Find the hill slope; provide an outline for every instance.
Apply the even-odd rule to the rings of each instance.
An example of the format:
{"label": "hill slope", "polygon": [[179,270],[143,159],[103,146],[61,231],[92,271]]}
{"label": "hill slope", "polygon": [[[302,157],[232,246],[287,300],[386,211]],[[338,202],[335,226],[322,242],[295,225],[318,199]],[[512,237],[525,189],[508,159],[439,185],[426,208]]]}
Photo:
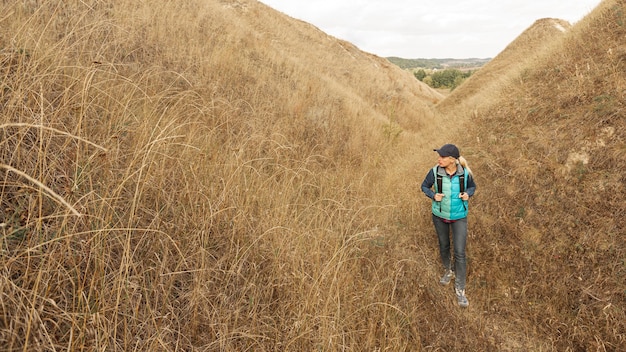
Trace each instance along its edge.
{"label": "hill slope", "polygon": [[575,26],[527,69],[516,76],[468,127],[466,143],[473,152],[477,164],[475,170],[484,187],[475,208],[480,237],[472,247],[479,262],[475,266],[473,282],[485,282],[480,294],[489,298],[481,308],[510,316],[523,334],[544,342],[541,350],[623,350],[626,346],[626,262],[626,246],[621,238],[626,231],[624,194],[626,181],[623,171],[626,166],[626,110],[624,93],[626,86],[624,46],[626,6],[623,1],[605,1],[591,14]]}
{"label": "hill slope", "polygon": [[395,216],[386,179],[400,148],[425,142],[413,138],[433,132],[431,107],[441,96],[384,59],[361,52],[303,22],[293,20],[254,1],[119,1],[55,1],[3,2],[0,6],[0,53],[3,185],[0,200],[3,206],[0,293],[0,345],[6,350],[277,350],[310,350],[345,345],[372,347],[384,342],[389,331],[375,322],[387,319],[396,336],[412,335],[404,344],[414,346],[420,335],[394,313],[386,319],[387,306],[393,306],[394,282],[386,272],[389,259],[380,255],[387,247],[382,231]]}
{"label": "hill slope", "polygon": [[550,46],[567,32],[572,26],[566,21],[548,18],[538,20],[522,33],[501,52],[473,75],[437,105],[437,109],[445,113],[471,111],[478,106],[488,105],[489,101],[480,101],[480,97],[491,96],[496,93],[512,79],[518,76],[522,70],[530,68],[543,51],[550,50]]}
{"label": "hill slope", "polygon": [[239,11],[237,19],[240,25],[246,24],[246,30],[257,40],[254,46],[263,56],[273,59],[285,60],[298,69],[299,74],[307,73],[325,80],[325,89],[332,89],[337,96],[349,96],[355,98],[351,104],[361,103],[387,117],[395,120],[409,130],[418,131],[425,116],[430,116],[430,105],[439,102],[444,96],[421,82],[415,83],[411,74],[392,65],[385,59],[360,51],[352,44],[329,36],[310,24],[283,15],[259,3],[249,2]]}

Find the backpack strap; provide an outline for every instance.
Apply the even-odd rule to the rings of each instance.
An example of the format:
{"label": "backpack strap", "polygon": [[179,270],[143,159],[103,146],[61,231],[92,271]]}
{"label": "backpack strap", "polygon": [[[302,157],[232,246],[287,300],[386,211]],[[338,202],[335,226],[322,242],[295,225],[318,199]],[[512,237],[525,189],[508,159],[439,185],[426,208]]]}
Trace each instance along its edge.
{"label": "backpack strap", "polygon": [[466,188],[465,171],[464,169],[464,171],[459,177],[460,193],[464,193]]}
{"label": "backpack strap", "polygon": [[436,188],[435,189],[435,193],[441,193],[442,187],[443,182],[442,177],[443,176],[438,173],[438,166],[436,166],[433,168],[433,172],[435,176],[436,180],[436,185],[435,183]]}
{"label": "backpack strap", "polygon": [[[443,184],[443,180],[442,176],[438,172],[438,166],[433,167],[433,173],[435,177],[436,180],[435,185],[435,193],[442,193]],[[442,207],[441,202],[437,202],[439,203],[439,210],[441,213]]]}
{"label": "backpack strap", "polygon": [[[467,179],[466,174],[467,176],[467,170],[464,169],[464,171],[459,177],[460,192],[461,194],[464,193],[467,187]],[[463,202],[463,206],[466,211],[467,209],[465,202]]]}

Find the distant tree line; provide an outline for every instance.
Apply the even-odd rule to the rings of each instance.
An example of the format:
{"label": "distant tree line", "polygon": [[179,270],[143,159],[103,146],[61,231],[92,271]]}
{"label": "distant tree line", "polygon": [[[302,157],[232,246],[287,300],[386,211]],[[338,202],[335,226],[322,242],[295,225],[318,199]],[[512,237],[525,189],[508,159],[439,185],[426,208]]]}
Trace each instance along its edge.
{"label": "distant tree line", "polygon": [[388,60],[403,69],[412,69],[420,67],[428,69],[442,69],[445,67],[443,66],[449,59],[406,59],[395,57],[389,57]]}
{"label": "distant tree line", "polygon": [[473,71],[463,71],[456,69],[432,70],[427,71],[423,69],[420,69],[414,72],[414,76],[419,80],[434,88],[446,88],[452,90],[457,87],[473,74]]}
{"label": "distant tree line", "polygon": [[476,58],[456,59],[452,58],[430,59],[423,58],[413,59],[407,59],[396,57],[386,57],[389,61],[403,69],[416,69],[420,68],[427,69],[438,69],[459,68],[470,69],[482,67],[492,59],[489,58]]}

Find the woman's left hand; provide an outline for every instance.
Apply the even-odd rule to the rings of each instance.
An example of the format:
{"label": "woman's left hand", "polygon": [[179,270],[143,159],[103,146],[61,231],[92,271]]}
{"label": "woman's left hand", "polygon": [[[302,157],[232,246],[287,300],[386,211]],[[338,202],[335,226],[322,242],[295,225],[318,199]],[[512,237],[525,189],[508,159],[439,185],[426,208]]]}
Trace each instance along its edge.
{"label": "woman's left hand", "polygon": [[461,193],[459,197],[463,200],[466,201],[470,200],[469,199],[469,195],[465,192],[464,192],[462,193]]}

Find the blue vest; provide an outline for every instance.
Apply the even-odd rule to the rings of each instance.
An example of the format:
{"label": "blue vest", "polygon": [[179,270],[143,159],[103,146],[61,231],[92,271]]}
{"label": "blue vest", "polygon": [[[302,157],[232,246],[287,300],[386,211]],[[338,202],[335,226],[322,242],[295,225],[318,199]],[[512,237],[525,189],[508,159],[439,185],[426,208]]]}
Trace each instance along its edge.
{"label": "blue vest", "polygon": [[[456,173],[450,177],[446,173],[445,169],[438,166],[434,166],[433,171],[435,178],[435,193],[442,193],[445,195],[441,202],[432,201],[432,213],[441,218],[449,220],[457,220],[467,217],[468,211],[468,201],[463,201],[460,197],[460,193],[461,189],[460,184],[460,174],[464,174],[464,188],[467,189],[468,172],[463,168],[459,167]],[[437,180],[437,175],[442,175],[441,179],[442,181],[441,190],[438,189]]]}

